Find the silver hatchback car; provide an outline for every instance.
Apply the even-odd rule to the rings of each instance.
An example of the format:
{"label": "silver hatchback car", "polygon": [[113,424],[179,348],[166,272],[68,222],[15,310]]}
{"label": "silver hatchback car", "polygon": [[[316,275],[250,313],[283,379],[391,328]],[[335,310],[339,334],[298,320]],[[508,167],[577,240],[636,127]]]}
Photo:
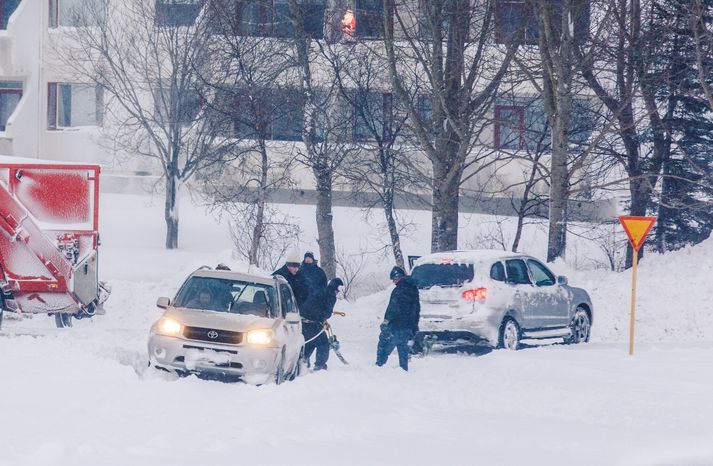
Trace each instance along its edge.
{"label": "silver hatchback car", "polygon": [[564,338],[565,343],[581,343],[589,340],[593,316],[593,305],[587,292],[583,289],[569,286],[565,276],[556,276],[543,264],[531,256],[494,250],[473,250],[444,252],[424,256],[415,261],[412,276],[420,291],[421,312],[420,331],[416,339],[417,347],[422,346],[424,338],[444,340],[465,339],[484,346],[518,349],[523,339]]}
{"label": "silver hatchback car", "polygon": [[277,384],[298,374],[300,357],[304,344],[301,328],[301,321],[291,288],[283,277],[266,276],[219,270],[199,269],[191,274],[182,285],[173,301],[164,297],[158,299],[157,306],[166,310],[159,320],[151,327],[148,345],[150,364],[155,367],[183,375],[194,373],[205,376],[235,378],[254,384],[262,384],[274,380]]}

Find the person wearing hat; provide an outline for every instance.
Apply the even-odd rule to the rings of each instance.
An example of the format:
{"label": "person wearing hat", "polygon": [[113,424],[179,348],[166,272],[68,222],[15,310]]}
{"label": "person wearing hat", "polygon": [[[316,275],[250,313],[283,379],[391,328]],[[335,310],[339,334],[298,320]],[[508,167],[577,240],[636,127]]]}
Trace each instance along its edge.
{"label": "person wearing hat", "polygon": [[332,316],[333,310],[336,303],[336,297],[340,287],[343,286],[343,281],[339,278],[331,279],[324,289],[310,294],[301,313],[302,317],[302,330],[304,338],[306,342],[305,346],[304,359],[308,364],[312,354],[316,349],[316,356],[314,368],[315,371],[327,369],[327,362],[329,357],[330,347],[328,338],[325,332],[323,332],[324,322]]}
{"label": "person wearing hat", "polygon": [[318,292],[322,291],[327,285],[328,280],[326,274],[323,269],[318,266],[313,253],[308,250],[304,255],[304,256],[301,266],[301,270],[304,276],[309,292],[313,291]]}
{"label": "person wearing hat", "polygon": [[298,255],[294,254],[289,254],[284,265],[273,273],[272,276],[279,275],[286,279],[293,291],[298,309],[301,309],[304,305],[308,295],[308,291],[304,275],[300,269],[300,259]]}
{"label": "person wearing hat", "polygon": [[399,357],[399,366],[408,372],[408,358],[409,352],[408,341],[413,338],[418,331],[418,324],[420,316],[420,306],[418,289],[411,277],[407,276],[402,268],[395,266],[390,273],[390,278],[395,285],[381,325],[381,331],[377,348],[376,366],[384,366],[395,347]]}

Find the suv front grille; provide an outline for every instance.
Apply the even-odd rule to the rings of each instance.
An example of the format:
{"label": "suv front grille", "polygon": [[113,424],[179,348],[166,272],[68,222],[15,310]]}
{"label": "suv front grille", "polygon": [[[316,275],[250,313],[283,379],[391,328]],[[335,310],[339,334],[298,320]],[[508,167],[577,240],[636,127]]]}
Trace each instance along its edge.
{"label": "suv front grille", "polygon": [[187,339],[207,342],[233,344],[241,344],[243,335],[241,332],[235,332],[217,329],[185,326],[183,330],[183,336]]}

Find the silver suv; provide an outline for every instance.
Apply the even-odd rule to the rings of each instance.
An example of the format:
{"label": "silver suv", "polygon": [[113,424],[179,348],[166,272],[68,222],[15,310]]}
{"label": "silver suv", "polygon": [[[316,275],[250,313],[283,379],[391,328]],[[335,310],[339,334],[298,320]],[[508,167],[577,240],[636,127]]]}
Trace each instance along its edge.
{"label": "silver suv", "polygon": [[298,374],[300,357],[304,342],[301,330],[301,321],[291,288],[284,278],[226,271],[200,269],[189,276],[181,287],[173,301],[164,297],[158,299],[157,306],[166,310],[160,319],[151,327],[148,345],[150,364],[158,368],[184,375],[194,373],[201,375],[238,378],[249,383],[261,384],[273,380],[277,383],[293,378]]}
{"label": "silver suv", "polygon": [[416,339],[417,347],[422,345],[423,339],[430,335],[442,340],[465,338],[483,346],[519,349],[522,339],[564,338],[565,343],[588,342],[593,318],[593,305],[587,292],[583,289],[569,286],[565,276],[556,276],[541,262],[527,255],[493,250],[443,252],[421,257],[414,264],[412,275],[420,291],[421,312],[420,331]]}

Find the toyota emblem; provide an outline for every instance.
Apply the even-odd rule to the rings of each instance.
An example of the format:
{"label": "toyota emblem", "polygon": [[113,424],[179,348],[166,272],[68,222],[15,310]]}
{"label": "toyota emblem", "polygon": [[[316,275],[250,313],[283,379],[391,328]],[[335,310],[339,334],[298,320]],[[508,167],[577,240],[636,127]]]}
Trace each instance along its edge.
{"label": "toyota emblem", "polygon": [[217,339],[219,335],[217,331],[212,330],[208,332],[207,331],[207,336],[211,339]]}

